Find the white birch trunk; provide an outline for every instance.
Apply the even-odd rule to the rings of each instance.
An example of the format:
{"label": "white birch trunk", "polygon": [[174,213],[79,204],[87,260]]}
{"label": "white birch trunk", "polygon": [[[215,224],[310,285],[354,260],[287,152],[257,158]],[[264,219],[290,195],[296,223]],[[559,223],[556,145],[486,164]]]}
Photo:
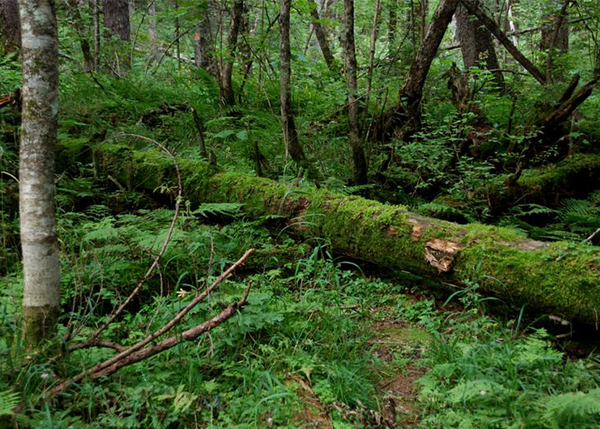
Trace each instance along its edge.
{"label": "white birch trunk", "polygon": [[22,127],[21,134],[19,183],[20,207],[20,223],[24,273],[23,316],[24,338],[29,347],[34,347],[43,339],[48,338],[53,334],[59,310],[59,292],[60,276],[59,255],[56,234],[54,190],[54,163],[57,134],[58,90],[58,53],[57,26],[53,0],[21,0],[19,4],[21,24],[23,75],[22,104]]}

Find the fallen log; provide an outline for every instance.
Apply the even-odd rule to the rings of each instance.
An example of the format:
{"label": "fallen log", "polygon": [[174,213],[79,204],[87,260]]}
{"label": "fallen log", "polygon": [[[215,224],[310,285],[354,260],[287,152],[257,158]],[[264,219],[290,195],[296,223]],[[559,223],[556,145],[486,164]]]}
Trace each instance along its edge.
{"label": "fallen log", "polygon": [[[247,216],[254,217],[276,214],[286,217],[290,230],[303,237],[321,236],[328,239],[335,250],[345,255],[379,265],[390,271],[406,271],[429,278],[433,277],[442,283],[460,285],[467,279],[478,283],[482,292],[499,297],[509,303],[523,305],[570,320],[598,324],[600,305],[600,247],[564,242],[547,243],[531,240],[507,229],[478,224],[462,225],[417,215],[400,206],[387,205],[355,196],[343,196],[323,190],[298,190],[270,180],[218,169],[199,159],[180,159],[179,164],[184,183],[184,195],[193,205],[205,202],[240,202]],[[170,159],[154,150],[135,150],[122,146],[104,144],[97,147],[95,156],[100,170],[138,188],[152,191],[174,181],[174,168]]]}

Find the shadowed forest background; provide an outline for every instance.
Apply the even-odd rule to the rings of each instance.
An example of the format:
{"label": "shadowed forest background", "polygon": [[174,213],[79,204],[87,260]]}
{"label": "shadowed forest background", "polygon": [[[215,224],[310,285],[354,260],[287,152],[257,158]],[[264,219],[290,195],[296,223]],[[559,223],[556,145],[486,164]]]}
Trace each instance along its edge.
{"label": "shadowed forest background", "polygon": [[[596,352],[600,314],[600,1],[594,0],[65,0],[56,2],[0,1],[0,428],[600,428],[600,361]],[[57,253],[55,308],[35,315],[22,263],[27,263],[24,199],[25,168],[36,163],[25,143],[34,129],[50,137],[46,154],[55,167],[36,166],[50,178],[46,197],[55,207]],[[58,25],[47,24],[59,43],[46,62],[30,63],[31,39],[28,17],[47,4]],[[43,81],[58,92],[58,119],[46,129],[54,104],[32,104],[30,86]]]}

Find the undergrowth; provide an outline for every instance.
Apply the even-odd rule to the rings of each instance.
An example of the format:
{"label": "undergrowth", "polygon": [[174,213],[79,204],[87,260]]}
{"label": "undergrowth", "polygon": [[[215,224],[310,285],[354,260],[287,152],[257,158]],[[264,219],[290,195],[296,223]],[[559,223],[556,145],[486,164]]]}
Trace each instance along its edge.
{"label": "undergrowth", "polygon": [[[9,413],[20,403],[18,410],[7,420],[22,427],[126,427],[135,428],[208,427],[217,428],[306,427],[320,415],[337,428],[364,427],[390,427],[388,421],[372,417],[383,414],[386,378],[406,370],[409,361],[422,368],[426,375],[416,381],[415,397],[399,397],[396,401],[412,401],[418,405],[415,412],[395,415],[397,427],[450,428],[593,428],[600,424],[598,404],[600,376],[596,359],[571,360],[553,347],[550,336],[544,329],[520,331],[515,323],[485,316],[485,299],[477,294],[477,285],[449,298],[453,310],[408,284],[399,285],[364,275],[356,264],[332,258],[325,243],[299,248],[284,232],[274,234],[259,221],[249,221],[241,217],[238,205],[212,205],[182,213],[160,267],[160,275],[152,278],[120,322],[107,331],[107,339],[130,344],[169,321],[173,315],[193,298],[194,291],[213,279],[246,248],[256,247],[258,256],[192,312],[180,330],[196,325],[238,297],[249,282],[252,286],[248,305],[230,320],[196,342],[182,344],[143,363],[124,368],[118,374],[95,382],[85,381],[68,389],[60,399],[45,400],[42,392],[60,378],[67,377],[108,357],[112,352],[102,349],[79,350],[56,362],[26,352],[18,346],[19,275],[6,276],[2,281],[0,304],[2,349],[13,351],[0,353],[0,412]],[[65,213],[59,225],[65,257],[63,267],[63,317],[60,334],[68,332],[73,340],[83,338],[106,319],[108,312],[144,272],[163,240],[173,212],[169,210],[138,210],[137,214],[105,215],[106,208],[92,206],[80,214]],[[379,334],[370,327],[383,319],[400,321],[424,332],[413,345],[406,337],[395,345],[396,358],[388,362],[375,357],[372,342]],[[213,225],[203,224],[208,216]]]}

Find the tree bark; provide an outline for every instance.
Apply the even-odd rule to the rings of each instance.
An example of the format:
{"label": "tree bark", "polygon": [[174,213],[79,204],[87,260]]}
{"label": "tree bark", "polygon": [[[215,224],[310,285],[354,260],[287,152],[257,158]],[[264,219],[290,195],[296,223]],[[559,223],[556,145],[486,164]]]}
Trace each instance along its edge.
{"label": "tree bark", "polygon": [[237,48],[238,37],[243,18],[244,4],[244,0],[235,0],[231,16],[231,21],[227,45],[227,57],[224,62],[221,72],[220,86],[221,96],[221,101],[224,106],[231,106],[235,104],[235,96],[233,88],[232,77],[235,59],[235,55]]}
{"label": "tree bark", "polygon": [[20,25],[18,0],[0,0],[0,36],[2,40],[2,46],[5,52],[9,52],[20,48],[21,44],[21,40]]}
{"label": "tree bark", "polygon": [[100,7],[99,3],[103,0],[91,0],[92,5],[93,23],[94,54],[94,70],[98,70],[100,65],[101,45],[101,34]]}
{"label": "tree bark", "polygon": [[[549,20],[549,24],[542,27],[540,50],[546,51],[547,55],[546,68],[546,75],[549,80],[553,80],[555,72],[554,67],[554,58],[557,50],[561,54],[568,53],[569,43],[568,11],[571,0],[563,0],[562,5],[558,11],[552,11],[550,15],[545,18]],[[552,3],[556,6],[560,6],[560,1]]]}
{"label": "tree bark", "polygon": [[130,35],[129,4],[127,0],[103,0],[104,25],[107,30],[105,34],[106,38],[116,37],[123,41],[130,41]]}
{"label": "tree bark", "polygon": [[75,0],[67,0],[67,5],[69,13],[71,17],[72,24],[78,36],[84,62],[84,71],[87,72],[94,71],[94,59],[91,50],[89,39],[84,24],[83,19],[79,10],[79,3]]}
{"label": "tree bark", "polygon": [[569,46],[569,37],[568,16],[567,8],[570,1],[568,0],[562,2],[557,0],[550,2],[553,10],[549,11],[545,17],[546,25],[542,26],[541,32],[540,51],[547,51],[551,49],[557,49],[562,53],[568,52]]}
{"label": "tree bark", "polygon": [[149,0],[147,8],[148,8],[148,37],[154,49],[157,39],[156,32],[156,0]]}
{"label": "tree bark", "polygon": [[[419,127],[420,123],[420,109],[425,82],[432,62],[442,41],[447,28],[451,21],[460,0],[443,0],[439,3],[425,37],[418,50],[399,94],[400,104],[405,108],[407,115],[406,126],[410,129],[415,129]],[[404,132],[405,135],[410,133]]]}
{"label": "tree bark", "polygon": [[291,0],[281,0],[281,9],[279,21],[280,31],[280,61],[281,65],[280,92],[281,116],[286,156],[290,156],[296,162],[302,164],[306,158],[299,141],[294,119],[292,107],[291,74],[290,24]]}
{"label": "tree bark", "polygon": [[472,16],[464,6],[459,5],[456,12],[457,36],[460,43],[464,65],[467,70],[474,67],[478,67],[482,61],[485,65],[485,68],[491,72],[498,87],[503,89],[504,85],[504,79],[499,64],[491,33],[475,16]]}
{"label": "tree bark", "polygon": [[59,255],[56,232],[54,196],[55,187],[54,180],[55,149],[57,138],[58,100],[58,48],[57,25],[53,0],[21,0],[19,5],[21,25],[22,55],[23,62],[22,119],[19,176],[20,221],[24,279],[23,304],[23,332],[25,340],[29,347],[34,348],[43,340],[53,336],[59,311],[60,298],[59,294],[60,274]]}
{"label": "tree bark", "polygon": [[345,57],[345,67],[348,89],[348,101],[349,136],[352,149],[353,159],[353,175],[355,184],[360,185],[367,183],[367,172],[368,170],[359,129],[358,118],[357,79],[357,65],[355,49],[354,22],[354,0],[344,0],[344,34],[343,41]]}
{"label": "tree bark", "polygon": [[375,0],[375,9],[373,17],[371,36],[370,42],[369,59],[367,82],[366,94],[365,99],[365,115],[368,114],[369,107],[370,95],[372,88],[373,76],[375,63],[376,45],[378,36],[379,24],[379,18],[381,6],[380,4],[380,0]]}
{"label": "tree bark", "polygon": [[391,49],[395,44],[396,40],[398,20],[397,15],[397,9],[398,7],[397,0],[392,0],[389,8],[388,21],[388,43]]}
{"label": "tree bark", "polygon": [[[478,284],[481,292],[499,297],[506,302],[521,305],[540,313],[549,313],[588,323],[597,323],[599,319],[600,297],[600,248],[564,242],[546,243],[527,239],[511,230],[478,224],[460,225],[414,214],[399,206],[387,205],[358,197],[337,195],[326,191],[303,189],[302,193],[291,192],[287,186],[265,179],[232,172],[216,171],[204,162],[188,159],[179,161],[182,176],[187,178],[184,185],[184,194],[194,205],[206,202],[241,202],[248,217],[276,214],[289,220],[287,229],[302,237],[326,237],[336,252],[384,267],[387,273],[409,272],[420,276],[425,285],[431,280],[455,288],[467,280]],[[151,192],[175,177],[171,159],[153,151],[133,152],[130,161],[122,154],[132,149],[117,146],[106,148],[97,156],[106,172],[118,178],[127,174],[126,163],[134,183]]]}
{"label": "tree bark", "polygon": [[312,25],[314,29],[318,44],[328,68],[331,71],[336,73],[337,69],[334,57],[331,51],[326,29],[324,27],[321,23],[318,8],[317,10],[317,5],[314,0],[308,0],[311,7],[311,11],[310,12],[312,20]]}
{"label": "tree bark", "polygon": [[204,10],[204,15],[200,20],[197,28],[194,34],[194,47],[195,57],[194,59],[196,66],[205,70],[212,75],[216,75],[216,69],[214,53],[214,40],[211,25],[211,19],[210,10]]}
{"label": "tree bark", "polygon": [[530,61],[521,53],[500,28],[493,19],[486,15],[476,2],[479,0],[461,0],[461,2],[469,12],[477,17],[509,52],[535,79],[543,85],[545,85],[547,81],[546,76]]}

